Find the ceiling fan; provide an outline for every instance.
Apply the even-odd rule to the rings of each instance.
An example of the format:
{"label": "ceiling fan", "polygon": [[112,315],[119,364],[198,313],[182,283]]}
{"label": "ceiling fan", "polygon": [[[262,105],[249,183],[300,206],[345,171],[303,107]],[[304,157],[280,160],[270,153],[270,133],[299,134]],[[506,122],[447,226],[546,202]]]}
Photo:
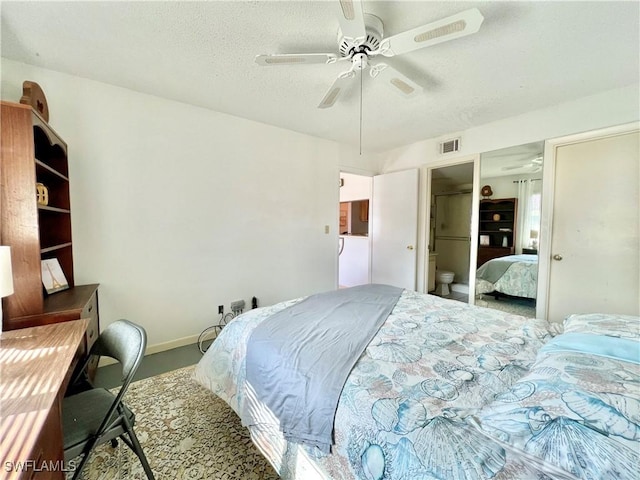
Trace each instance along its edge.
{"label": "ceiling fan", "polygon": [[540,155],[533,158],[527,159],[522,161],[522,163],[517,163],[513,165],[508,166],[504,166],[501,170],[506,171],[512,170],[529,169],[533,174],[542,170],[543,156]]}
{"label": "ceiling fan", "polygon": [[386,63],[373,60],[378,56],[391,57],[475,33],[478,31],[484,19],[479,10],[474,8],[446,18],[385,38],[382,20],[374,15],[363,12],[361,0],[338,0],[334,2],[339,22],[338,41],[339,55],[331,53],[257,55],[255,59],[256,63],[262,66],[271,66],[291,64],[305,64],[318,63],[331,64],[342,61],[351,61],[351,66],[347,71],[340,73],[318,106],[318,108],[328,108],[333,106],[340,95],[357,73],[368,69],[371,77],[383,81],[398,93],[407,98],[417,96],[422,90],[418,84]]}

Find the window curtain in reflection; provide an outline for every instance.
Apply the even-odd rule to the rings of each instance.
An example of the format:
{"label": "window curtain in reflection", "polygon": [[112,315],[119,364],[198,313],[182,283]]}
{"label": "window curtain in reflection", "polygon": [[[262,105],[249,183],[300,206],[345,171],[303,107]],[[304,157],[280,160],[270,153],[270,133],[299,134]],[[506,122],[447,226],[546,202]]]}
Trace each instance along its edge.
{"label": "window curtain in reflection", "polygon": [[535,193],[532,180],[527,179],[517,181],[518,192],[517,195],[518,206],[517,204],[517,241],[515,247],[515,254],[522,254],[522,249],[529,247],[531,240],[530,236],[532,230],[538,230],[538,225],[534,221],[532,214],[532,198]]}

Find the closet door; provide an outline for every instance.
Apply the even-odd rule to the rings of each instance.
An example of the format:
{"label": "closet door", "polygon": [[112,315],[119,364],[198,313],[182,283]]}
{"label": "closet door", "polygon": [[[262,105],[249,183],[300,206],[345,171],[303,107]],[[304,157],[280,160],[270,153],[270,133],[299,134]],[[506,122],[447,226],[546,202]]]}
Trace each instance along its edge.
{"label": "closet door", "polygon": [[561,321],[570,313],[594,313],[596,312],[639,315],[639,251],[640,247],[639,224],[640,134],[634,131],[560,145],[555,148],[555,168],[549,268],[548,320]]}

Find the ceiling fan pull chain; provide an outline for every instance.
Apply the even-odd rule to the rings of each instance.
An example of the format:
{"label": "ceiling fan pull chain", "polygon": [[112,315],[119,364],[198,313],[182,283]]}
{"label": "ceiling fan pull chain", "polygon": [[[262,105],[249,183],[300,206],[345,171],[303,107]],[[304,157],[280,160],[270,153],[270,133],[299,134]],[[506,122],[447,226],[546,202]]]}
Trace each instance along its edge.
{"label": "ceiling fan pull chain", "polygon": [[364,72],[362,69],[360,72],[360,127],[360,131],[359,136],[360,134],[359,143],[359,151],[360,157],[362,154],[362,121],[363,117],[362,113],[363,107],[362,109],[363,101],[363,80]]}

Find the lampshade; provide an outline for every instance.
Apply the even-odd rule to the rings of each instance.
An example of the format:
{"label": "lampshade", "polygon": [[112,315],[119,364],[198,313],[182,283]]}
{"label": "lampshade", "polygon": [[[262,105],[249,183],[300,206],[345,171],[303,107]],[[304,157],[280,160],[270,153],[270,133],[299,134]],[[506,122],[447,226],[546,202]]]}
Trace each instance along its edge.
{"label": "lampshade", "polygon": [[10,250],[10,246],[0,246],[0,297],[5,297],[14,293],[11,260]]}
{"label": "lampshade", "polygon": [[533,239],[537,239],[538,237],[538,230],[530,230],[530,238]]}

